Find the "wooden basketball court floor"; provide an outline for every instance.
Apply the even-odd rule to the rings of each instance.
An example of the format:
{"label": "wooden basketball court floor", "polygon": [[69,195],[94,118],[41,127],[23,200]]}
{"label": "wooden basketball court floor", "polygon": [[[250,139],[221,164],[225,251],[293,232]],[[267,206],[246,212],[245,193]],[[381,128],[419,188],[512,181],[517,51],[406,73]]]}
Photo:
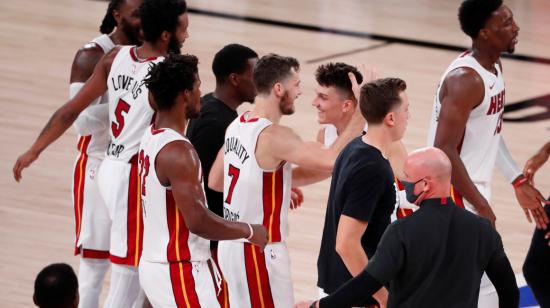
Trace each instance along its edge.
{"label": "wooden basketball court floor", "polygon": [[[52,262],[67,262],[77,269],[79,259],[72,254],[74,228],[70,194],[72,165],[76,154],[76,137],[72,129],[44,152],[35,164],[24,172],[23,181],[18,184],[13,180],[11,169],[16,157],[30,145],[50,116],[67,99],[70,64],[77,49],[98,34],[97,30],[106,8],[106,2],[79,0],[1,0],[0,5],[0,146],[0,289],[1,307],[27,307],[32,305],[33,280],[40,269]],[[432,100],[440,76],[459,51],[469,46],[469,39],[461,33],[456,16],[460,0],[315,1],[267,0],[230,1],[216,0],[202,1],[190,0],[190,37],[184,45],[184,51],[199,56],[203,94],[214,88],[214,79],[210,67],[214,53],[227,43],[237,42],[251,47],[261,54],[272,52],[298,57],[302,65],[303,94],[296,102],[296,113],[282,121],[297,130],[304,139],[313,139],[319,126],[315,119],[316,112],[311,105],[315,84],[313,73],[319,64],[330,61],[342,61],[352,64],[366,63],[378,67],[382,76],[397,76],[407,81],[412,115],[404,141],[409,151],[425,145]],[[524,57],[503,60],[507,89],[507,105],[525,108],[506,113],[506,117],[519,120],[505,123],[503,134],[514,158],[521,166],[549,138],[550,114],[550,81],[550,52],[550,2],[543,0],[513,0],[505,2],[510,6],[521,29],[516,54]],[[306,200],[302,208],[290,214],[291,235],[289,243],[296,300],[316,296],[316,265],[329,185],[328,180],[304,189]],[[494,178],[492,203],[498,218],[497,227],[504,240],[504,245],[515,271],[519,272],[529,244],[533,226],[528,224],[514,197],[512,188],[496,170]],[[536,177],[536,185],[546,196],[550,191],[550,170],[547,164]],[[249,104],[239,110],[251,109]]]}

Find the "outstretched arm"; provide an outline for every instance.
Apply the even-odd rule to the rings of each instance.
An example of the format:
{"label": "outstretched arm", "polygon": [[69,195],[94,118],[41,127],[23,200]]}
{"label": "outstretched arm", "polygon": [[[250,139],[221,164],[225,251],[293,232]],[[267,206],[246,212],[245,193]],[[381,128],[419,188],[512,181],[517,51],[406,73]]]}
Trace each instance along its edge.
{"label": "outstretched arm", "polygon": [[44,149],[45,149],[65,132],[72,124],[83,110],[90,105],[92,101],[104,93],[107,89],[107,79],[111,64],[119,49],[115,48],[101,59],[96,66],[92,75],[81,90],[75,96],[62,106],[53,114],[32,146],[23,154],[18,158],[14,165],[13,170],[14,177],[17,182],[22,178],[22,170],[28,167],[32,162],[36,160]]}

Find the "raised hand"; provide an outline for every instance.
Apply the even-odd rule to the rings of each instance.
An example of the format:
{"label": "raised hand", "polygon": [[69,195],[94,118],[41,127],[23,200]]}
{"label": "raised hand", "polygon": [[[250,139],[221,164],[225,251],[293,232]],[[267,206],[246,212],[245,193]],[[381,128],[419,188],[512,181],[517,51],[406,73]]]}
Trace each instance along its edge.
{"label": "raised hand", "polygon": [[357,101],[359,101],[361,89],[362,86],[371,81],[378,79],[378,71],[375,67],[369,68],[365,64],[361,64],[360,69],[360,71],[363,77],[361,84],[360,85],[352,72],[348,73],[352,86],[352,90]]}

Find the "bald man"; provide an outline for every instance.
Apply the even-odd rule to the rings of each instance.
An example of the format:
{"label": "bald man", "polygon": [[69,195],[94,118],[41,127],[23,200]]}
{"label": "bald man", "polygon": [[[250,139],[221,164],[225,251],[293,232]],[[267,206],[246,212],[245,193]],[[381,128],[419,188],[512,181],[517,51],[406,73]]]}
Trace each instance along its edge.
{"label": "bald man", "polygon": [[419,205],[419,210],[412,215],[394,223],[387,228],[372,259],[362,273],[349,281],[333,294],[318,301],[298,303],[295,308],[322,307],[345,307],[356,306],[369,297],[384,285],[390,283],[388,307],[477,307],[480,281],[484,270],[493,283],[500,298],[500,307],[518,307],[519,295],[514,274],[504,250],[499,234],[493,229],[489,221],[456,206],[449,195],[451,182],[451,163],[443,151],[435,148],[425,148],[412,152],[406,159],[404,169],[405,179],[404,183],[408,201]]}

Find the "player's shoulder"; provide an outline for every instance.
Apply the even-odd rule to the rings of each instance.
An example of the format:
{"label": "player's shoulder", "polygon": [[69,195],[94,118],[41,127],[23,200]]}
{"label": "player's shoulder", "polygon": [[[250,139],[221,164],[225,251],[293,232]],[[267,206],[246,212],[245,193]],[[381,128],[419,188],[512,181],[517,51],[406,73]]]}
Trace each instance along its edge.
{"label": "player's shoulder", "polygon": [[455,84],[459,85],[461,84],[467,86],[471,86],[479,84],[483,85],[483,80],[479,73],[473,68],[464,66],[462,67],[458,67],[450,71],[446,76],[445,81],[448,85]]}

